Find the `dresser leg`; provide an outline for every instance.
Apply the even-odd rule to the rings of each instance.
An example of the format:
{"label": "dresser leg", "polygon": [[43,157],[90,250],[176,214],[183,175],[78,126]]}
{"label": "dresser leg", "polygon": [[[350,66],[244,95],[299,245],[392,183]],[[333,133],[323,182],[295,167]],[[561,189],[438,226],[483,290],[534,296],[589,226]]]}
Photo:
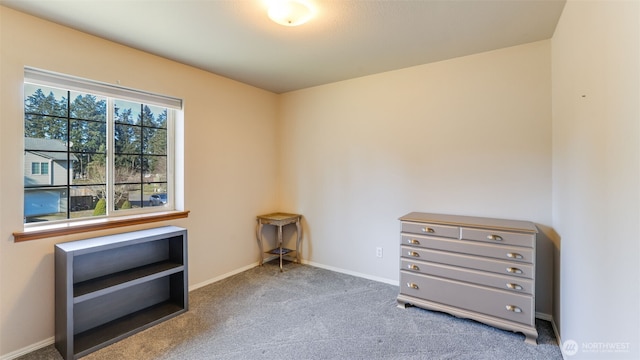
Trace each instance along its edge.
{"label": "dresser leg", "polygon": [[409,304],[403,301],[399,300],[397,300],[397,307],[402,309],[406,309],[409,305],[410,306]]}
{"label": "dresser leg", "polygon": [[537,331],[536,334],[530,334],[532,333],[526,334],[525,335],[525,343],[533,345],[537,345]]}

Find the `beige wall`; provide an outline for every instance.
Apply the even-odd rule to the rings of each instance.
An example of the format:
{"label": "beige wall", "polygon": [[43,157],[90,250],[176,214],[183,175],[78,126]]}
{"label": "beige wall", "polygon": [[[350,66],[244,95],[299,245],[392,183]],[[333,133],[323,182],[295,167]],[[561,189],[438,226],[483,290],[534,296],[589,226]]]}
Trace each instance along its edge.
{"label": "beige wall", "polygon": [[[277,95],[46,22],[0,6],[0,256],[0,356],[52,339],[53,333],[53,244],[86,237],[94,233],[14,244],[10,232],[22,229],[22,184],[22,67],[27,65],[126,86],[179,97],[185,100],[184,148],[185,186],[184,208],[191,211],[190,218],[172,223],[190,228],[190,284],[195,287],[256,263],[257,254],[253,230],[255,214],[278,209],[304,213],[304,258],[313,264],[392,283],[398,282],[398,217],[412,210],[533,220],[543,232],[538,242],[537,311],[550,315],[555,296],[554,313],[564,338],[584,342],[630,342],[638,355],[639,293],[638,237],[640,218],[639,54],[638,2],[568,2],[553,40],[543,41]],[[561,275],[552,295],[554,250]],[[384,258],[375,258],[375,247],[384,247]]]}
{"label": "beige wall", "polygon": [[552,41],[553,157],[553,226],[561,238],[559,290],[555,315],[563,341],[574,340],[580,345],[595,343],[630,344],[630,352],[610,353],[599,351],[588,352],[580,350],[572,359],[640,359],[640,243],[639,239],[640,229],[640,1],[569,1],[565,7]]}
{"label": "beige wall", "polygon": [[[551,164],[550,41],[543,41],[365,77],[284,94],[280,100],[282,208],[303,213],[309,241],[305,245],[303,257],[312,263],[393,283],[398,283],[399,217],[411,211],[433,212],[530,220],[547,229],[551,222]],[[552,244],[543,233],[538,242],[537,311],[551,315]],[[382,259],[376,257],[376,247],[383,247],[384,255]]]}
{"label": "beige wall", "polygon": [[[254,227],[256,214],[274,210],[276,203],[276,95],[202,71],[103,40],[20,13],[0,6],[0,165],[2,172],[0,185],[0,357],[37,343],[49,341],[53,335],[53,247],[55,243],[108,233],[100,232],[14,244],[11,233],[22,229],[22,140],[23,136],[22,103],[23,66],[30,66],[110,83],[120,81],[123,86],[184,98],[184,157],[185,187],[184,208],[191,211],[189,218],[171,223],[189,228],[189,282],[192,286],[204,283],[257,262],[258,250],[255,242]],[[124,228],[126,230],[156,226],[161,224]]]}

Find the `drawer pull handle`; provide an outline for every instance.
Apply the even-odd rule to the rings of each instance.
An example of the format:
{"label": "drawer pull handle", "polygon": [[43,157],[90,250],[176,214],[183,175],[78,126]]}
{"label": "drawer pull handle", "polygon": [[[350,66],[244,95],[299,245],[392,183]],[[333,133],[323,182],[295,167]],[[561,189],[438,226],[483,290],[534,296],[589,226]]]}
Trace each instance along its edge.
{"label": "drawer pull handle", "polygon": [[523,259],[523,256],[521,254],[517,253],[507,253],[507,257],[515,259]]}
{"label": "drawer pull handle", "polygon": [[414,283],[407,283],[407,287],[414,289],[417,289],[415,290],[419,289],[418,285]]}
{"label": "drawer pull handle", "polygon": [[419,253],[418,253],[414,251],[408,251],[408,254],[409,256],[418,257],[420,256]]}
{"label": "drawer pull handle", "polygon": [[429,227],[425,227],[421,229],[424,232],[429,233],[433,233],[436,231],[432,228]]}
{"label": "drawer pull handle", "polygon": [[420,245],[420,244],[419,240],[413,239],[408,239],[408,243],[416,245]]}
{"label": "drawer pull handle", "polygon": [[506,285],[509,289],[518,290],[523,290],[523,287],[517,284],[511,283],[507,283]]}
{"label": "drawer pull handle", "polygon": [[407,267],[408,269],[413,270],[419,271],[420,269],[417,265],[413,264],[409,264]]}
{"label": "drawer pull handle", "polygon": [[519,274],[523,274],[523,271],[521,269],[512,267],[509,267],[505,269],[510,273]]}
{"label": "drawer pull handle", "polygon": [[504,239],[501,236],[497,235],[488,235],[487,238],[489,240],[501,241]]}
{"label": "drawer pull handle", "polygon": [[511,311],[517,313],[521,313],[522,311],[523,310],[518,307],[513,305],[506,305],[506,309],[509,311]]}

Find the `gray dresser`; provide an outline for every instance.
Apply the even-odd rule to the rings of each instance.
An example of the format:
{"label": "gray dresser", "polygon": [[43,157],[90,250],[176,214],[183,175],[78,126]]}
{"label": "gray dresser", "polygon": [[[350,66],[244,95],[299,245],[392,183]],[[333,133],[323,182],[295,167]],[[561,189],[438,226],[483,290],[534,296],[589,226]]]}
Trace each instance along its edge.
{"label": "gray dresser", "polygon": [[535,325],[535,281],[536,227],[532,222],[414,212],[401,217],[400,276],[400,289],[397,301],[400,308],[412,305],[427,309],[446,312],[459,317],[472,319],[498,328],[524,333],[526,343],[536,344],[538,335]]}

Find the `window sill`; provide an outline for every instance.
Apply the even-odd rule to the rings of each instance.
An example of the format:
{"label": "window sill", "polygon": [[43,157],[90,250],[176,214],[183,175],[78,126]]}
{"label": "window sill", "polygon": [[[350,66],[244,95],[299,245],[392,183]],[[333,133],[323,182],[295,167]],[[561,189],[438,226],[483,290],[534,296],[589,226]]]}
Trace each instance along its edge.
{"label": "window sill", "polygon": [[67,235],[87,232],[149,223],[176,219],[188,217],[189,211],[171,211],[167,212],[148,214],[95,220],[91,220],[73,223],[59,224],[37,228],[26,229],[25,231],[13,233],[14,238],[14,242],[21,242],[51,237]]}

